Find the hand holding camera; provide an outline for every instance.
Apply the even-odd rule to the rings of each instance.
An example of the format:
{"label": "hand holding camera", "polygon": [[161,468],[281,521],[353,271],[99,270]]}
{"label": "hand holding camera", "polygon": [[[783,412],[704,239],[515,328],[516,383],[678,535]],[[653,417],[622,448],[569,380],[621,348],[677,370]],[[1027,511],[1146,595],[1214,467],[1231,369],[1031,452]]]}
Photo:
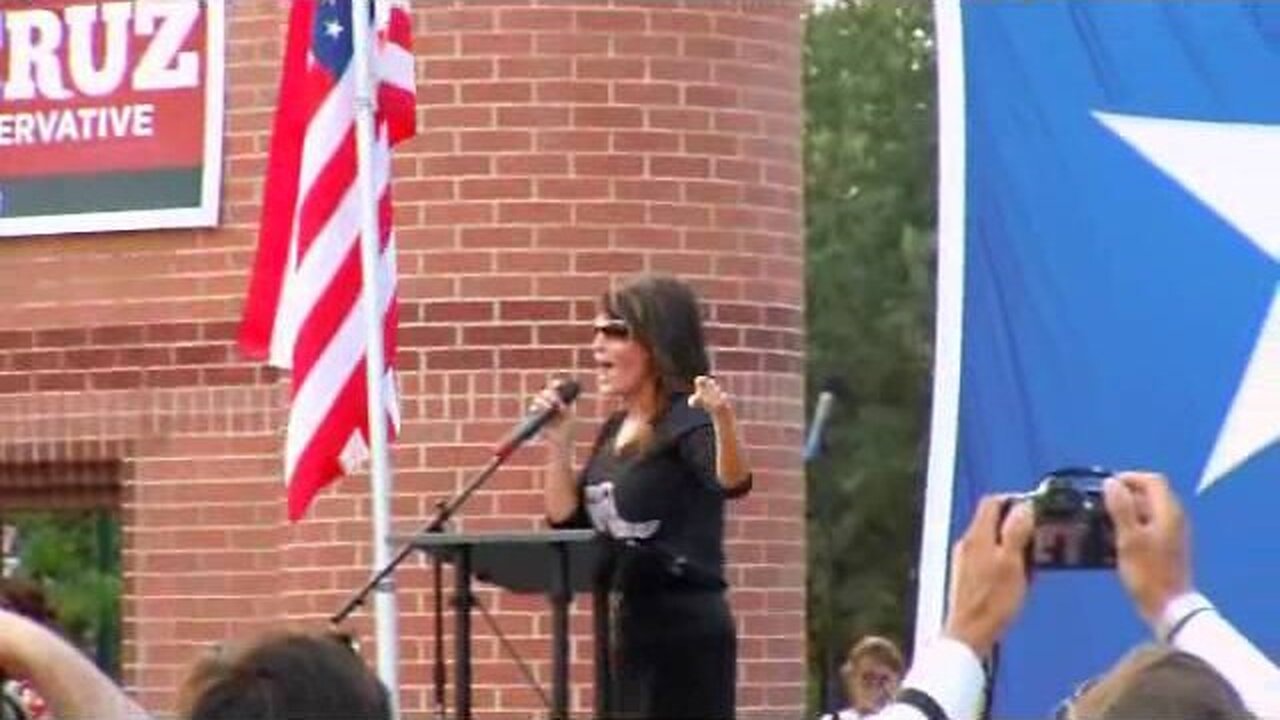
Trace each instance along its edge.
{"label": "hand holding camera", "polygon": [[1121,579],[1144,617],[1151,621],[1160,614],[1168,601],[1191,588],[1185,515],[1167,480],[1159,474],[1138,472],[1115,473],[1099,468],[1067,468],[1047,474],[1036,491],[1014,498],[1028,501],[1034,511],[1035,527],[1026,555],[1027,570],[1117,568]]}
{"label": "hand holding camera", "polygon": [[1033,515],[1026,503],[1010,504],[1010,496],[987,496],[981,501],[968,529],[953,547],[949,610],[944,634],[965,644],[981,657],[986,655],[1016,615],[1024,600],[1028,583],[1023,557],[1033,531]]}
{"label": "hand holding camera", "polygon": [[1048,473],[1033,492],[1016,495],[991,495],[982,500],[967,531],[953,547],[951,594],[945,634],[964,643],[980,655],[986,655],[1021,607],[1033,570],[1115,568],[1143,618],[1154,624],[1170,601],[1191,589],[1188,530],[1182,508],[1164,476],[1152,473],[1128,472],[1115,474],[1099,468],[1068,468]]}
{"label": "hand holding camera", "polygon": [[1106,508],[1114,522],[1118,554],[1118,571],[1122,582],[1137,606],[1139,612],[1148,623],[1154,624],[1170,601],[1192,589],[1189,531],[1185,515],[1180,503],[1164,477],[1153,473],[1130,472],[1119,474],[1107,479],[1103,485]]}

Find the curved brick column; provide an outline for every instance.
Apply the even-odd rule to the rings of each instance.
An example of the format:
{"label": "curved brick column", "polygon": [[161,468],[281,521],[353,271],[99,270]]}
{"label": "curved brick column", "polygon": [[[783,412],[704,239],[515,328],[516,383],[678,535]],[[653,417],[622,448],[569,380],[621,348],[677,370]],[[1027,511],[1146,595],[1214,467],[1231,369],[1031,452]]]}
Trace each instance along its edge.
{"label": "curved brick column", "polygon": [[[619,1],[608,3],[418,3],[423,136],[414,147],[417,179],[396,188],[402,217],[422,225],[401,235],[407,266],[420,272],[418,312],[403,331],[428,387],[464,389],[468,401],[451,404],[425,394],[422,453],[428,468],[469,457],[474,466],[488,443],[520,412],[520,398],[541,385],[549,371],[577,368],[589,380],[586,327],[594,299],[614,279],[638,271],[668,271],[694,282],[708,303],[717,370],[741,399],[753,458],[761,470],[756,497],[735,507],[731,525],[734,601],[741,630],[740,703],[771,717],[794,715],[803,704],[803,488],[795,451],[803,420],[801,179],[800,4],[795,2]],[[505,528],[538,515],[538,452],[527,452],[501,477],[489,522]],[[528,697],[498,689],[498,706],[509,708]],[[586,415],[598,414],[587,385]]]}

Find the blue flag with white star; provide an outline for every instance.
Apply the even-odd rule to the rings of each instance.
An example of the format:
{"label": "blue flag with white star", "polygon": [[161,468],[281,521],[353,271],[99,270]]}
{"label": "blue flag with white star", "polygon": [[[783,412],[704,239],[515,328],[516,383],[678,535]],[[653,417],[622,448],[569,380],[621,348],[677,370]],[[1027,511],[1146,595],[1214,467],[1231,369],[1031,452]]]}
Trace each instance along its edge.
{"label": "blue flag with white star", "polygon": [[[1280,223],[1280,2],[1052,2],[943,0],[938,4],[941,134],[939,336],[918,638],[936,629],[945,592],[945,548],[964,529],[981,494],[1031,490],[1044,472],[1064,465],[1157,470],[1169,476],[1192,522],[1195,584],[1269,656],[1280,657]],[[996,717],[1043,717],[1080,682],[1103,672],[1128,649],[1150,637],[1112,571],[1038,572],[1023,611],[1001,645],[994,696]]]}

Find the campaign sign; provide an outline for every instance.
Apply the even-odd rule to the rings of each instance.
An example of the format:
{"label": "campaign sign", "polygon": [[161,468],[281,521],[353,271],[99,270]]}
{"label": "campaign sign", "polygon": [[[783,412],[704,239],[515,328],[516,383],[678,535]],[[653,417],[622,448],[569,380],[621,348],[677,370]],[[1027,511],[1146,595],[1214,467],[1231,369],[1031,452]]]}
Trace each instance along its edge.
{"label": "campaign sign", "polygon": [[28,0],[0,4],[0,236],[204,226],[216,225],[221,173],[224,76],[224,7],[221,0]]}

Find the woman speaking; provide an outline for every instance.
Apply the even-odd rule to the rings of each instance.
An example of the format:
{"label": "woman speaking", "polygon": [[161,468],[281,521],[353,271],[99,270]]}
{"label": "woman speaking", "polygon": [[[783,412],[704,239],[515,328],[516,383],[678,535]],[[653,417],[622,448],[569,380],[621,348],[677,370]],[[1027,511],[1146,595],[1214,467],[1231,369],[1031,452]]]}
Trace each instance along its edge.
{"label": "woman speaking", "polygon": [[611,586],[618,600],[614,631],[616,641],[615,696],[620,718],[734,718],[736,635],[724,590],[724,500],[747,493],[752,479],[739,439],[730,399],[710,376],[697,297],[687,285],[668,277],[642,276],[605,295],[593,327],[592,353],[598,373],[598,392],[617,401],[617,409],[604,421],[581,472],[574,474],[572,416],[551,385],[533,400],[535,410],[555,406],[560,414],[542,430],[549,449],[545,494],[547,517],[554,527],[592,527],[615,540],[608,566]]}

